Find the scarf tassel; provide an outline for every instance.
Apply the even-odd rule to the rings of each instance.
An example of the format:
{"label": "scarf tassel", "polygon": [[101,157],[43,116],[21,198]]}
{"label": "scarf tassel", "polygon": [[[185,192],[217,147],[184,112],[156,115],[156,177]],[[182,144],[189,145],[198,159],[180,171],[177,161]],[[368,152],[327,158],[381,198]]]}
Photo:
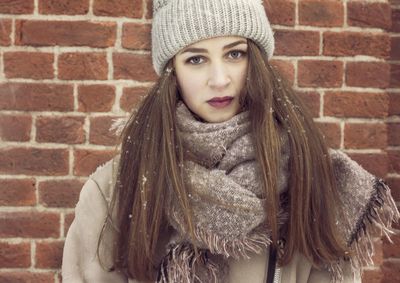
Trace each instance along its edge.
{"label": "scarf tassel", "polygon": [[[157,283],[185,282],[189,283],[217,282],[218,266],[209,259],[206,250],[199,250],[197,255],[192,245],[188,243],[178,243],[180,244],[171,245],[168,253],[163,259],[160,266]],[[196,268],[198,267],[205,271],[205,273],[201,272],[201,274],[205,274],[205,278],[200,278],[196,273]]]}
{"label": "scarf tassel", "polygon": [[[392,243],[390,235],[395,233],[392,227],[393,222],[397,223],[400,215],[395,202],[390,193],[390,189],[382,179],[375,179],[374,184],[375,191],[369,201],[364,212],[357,222],[356,227],[352,234],[348,243],[348,246],[352,247],[355,254],[346,260],[350,260],[351,270],[355,277],[360,275],[360,271],[362,266],[374,264],[373,263],[372,257],[374,253],[374,237],[383,235]],[[331,264],[329,268],[333,276],[332,282],[342,282],[343,278],[343,271],[339,262],[334,264]]]}

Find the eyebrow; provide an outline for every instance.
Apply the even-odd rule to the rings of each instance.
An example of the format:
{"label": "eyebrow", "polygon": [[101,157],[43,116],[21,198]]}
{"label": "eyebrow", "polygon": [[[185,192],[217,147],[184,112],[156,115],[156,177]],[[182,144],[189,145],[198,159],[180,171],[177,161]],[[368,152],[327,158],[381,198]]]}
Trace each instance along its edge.
{"label": "eyebrow", "polygon": [[[193,48],[188,48],[183,50],[180,54],[187,53],[187,52],[198,53],[208,53],[208,51],[207,49],[199,48],[195,48],[191,47]],[[240,44],[247,44],[247,41],[241,40],[234,42],[227,45],[223,47],[223,50],[225,50],[233,47]]]}

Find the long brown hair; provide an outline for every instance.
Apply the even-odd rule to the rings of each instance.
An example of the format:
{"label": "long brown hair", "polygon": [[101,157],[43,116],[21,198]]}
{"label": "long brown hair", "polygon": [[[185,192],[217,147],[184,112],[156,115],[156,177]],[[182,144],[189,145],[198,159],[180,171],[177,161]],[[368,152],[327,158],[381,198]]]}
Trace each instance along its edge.
{"label": "long brown hair", "polygon": [[[266,54],[252,41],[248,39],[248,53],[249,59],[248,78],[241,100],[242,106],[250,111],[251,127],[257,159],[261,167],[261,178],[267,203],[265,209],[273,245],[277,245],[279,236],[285,239],[285,245],[279,261],[283,265],[290,261],[295,251],[299,251],[316,265],[337,260],[345,255],[347,248],[335,224],[336,218],[342,212],[338,210],[339,199],[327,146],[312,118],[286,82],[269,63]],[[191,210],[180,168],[184,158],[182,144],[175,124],[175,109],[180,96],[176,78],[173,72],[166,71],[153,86],[137,111],[132,114],[121,135],[121,152],[118,173],[110,209],[116,209],[116,225],[119,229],[114,252],[114,267],[126,272],[128,276],[140,280],[154,280],[157,272],[157,252],[163,231],[168,227],[164,215],[164,202],[167,190],[171,190],[178,195],[191,235],[194,236]],[[289,215],[286,224],[279,230],[277,216],[280,204],[277,188],[282,143],[280,138],[282,130],[287,133],[290,152],[289,165],[289,177],[286,204],[286,209]],[[172,59],[166,67],[169,71],[172,66]]]}

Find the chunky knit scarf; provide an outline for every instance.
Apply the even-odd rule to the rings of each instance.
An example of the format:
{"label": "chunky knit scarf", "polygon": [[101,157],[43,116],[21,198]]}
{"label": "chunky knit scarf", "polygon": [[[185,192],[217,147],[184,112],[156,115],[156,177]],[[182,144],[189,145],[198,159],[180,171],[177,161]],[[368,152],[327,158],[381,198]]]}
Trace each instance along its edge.
{"label": "chunky knit scarf", "polygon": [[[225,282],[228,271],[227,257],[244,258],[253,253],[259,253],[270,244],[269,232],[265,225],[267,216],[264,212],[265,201],[262,197],[261,184],[249,129],[249,112],[243,112],[222,123],[204,123],[196,119],[184,104],[180,103],[177,108],[177,124],[183,140],[183,146],[189,157],[183,163],[184,178],[189,194],[190,205],[193,215],[195,241],[191,240],[178,197],[171,192],[167,202],[166,216],[176,232],[168,245],[166,254],[161,263],[157,282]],[[383,181],[375,178],[347,156],[339,151],[331,150],[330,153],[347,220],[338,219],[338,227],[342,227],[342,233],[357,253],[350,259],[354,272],[357,272],[362,264],[369,263],[373,252],[372,237],[374,232],[391,233],[391,223],[399,218],[399,213],[387,187]],[[278,190],[280,194],[287,190],[289,150],[286,136],[282,135],[282,154]],[[333,281],[341,282],[340,262],[327,263],[326,267],[332,272]],[[285,222],[285,214],[281,212],[278,218],[280,223]]]}

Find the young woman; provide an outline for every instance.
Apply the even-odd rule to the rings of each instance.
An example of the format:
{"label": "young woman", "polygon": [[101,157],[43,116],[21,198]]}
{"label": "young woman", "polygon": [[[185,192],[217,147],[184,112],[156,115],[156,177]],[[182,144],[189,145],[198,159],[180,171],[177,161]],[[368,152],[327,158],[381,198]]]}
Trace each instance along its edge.
{"label": "young woman", "polygon": [[390,234],[392,221],[397,221],[400,215],[385,183],[367,172],[343,153],[328,148],[310,116],[290,89],[269,64],[274,48],[274,37],[260,0],[160,0],[153,3],[152,51],[154,68],[160,77],[136,112],[132,114],[121,135],[120,153],[90,176],[83,188],[76,208],[75,219],[69,230],[65,244],[62,272],[64,282],[280,282],[288,283],[359,282],[362,265],[371,261],[373,235]]}

